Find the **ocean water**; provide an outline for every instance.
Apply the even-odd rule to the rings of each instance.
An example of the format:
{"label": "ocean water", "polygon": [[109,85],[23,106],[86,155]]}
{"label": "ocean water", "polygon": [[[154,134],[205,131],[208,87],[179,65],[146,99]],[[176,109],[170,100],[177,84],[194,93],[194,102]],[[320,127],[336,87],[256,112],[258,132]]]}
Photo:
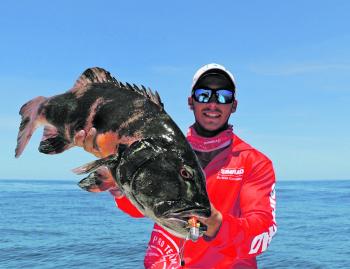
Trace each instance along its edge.
{"label": "ocean water", "polygon": [[[92,194],[80,190],[73,181],[19,180],[0,180],[0,268],[42,268],[46,269],[61,268],[143,268],[143,257],[152,227],[152,222],[148,219],[133,219],[118,211],[111,196],[107,193]],[[350,181],[330,181],[280,181],[277,185],[277,213],[278,231],[267,251],[258,258],[259,268],[350,268]]]}

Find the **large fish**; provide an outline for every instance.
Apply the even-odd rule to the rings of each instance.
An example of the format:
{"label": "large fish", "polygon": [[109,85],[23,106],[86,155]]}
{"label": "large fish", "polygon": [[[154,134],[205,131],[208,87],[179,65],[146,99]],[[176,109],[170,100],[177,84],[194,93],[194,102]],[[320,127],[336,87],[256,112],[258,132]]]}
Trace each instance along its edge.
{"label": "large fish", "polygon": [[[107,167],[123,193],[144,215],[149,217],[173,234],[179,237],[186,238],[189,233],[188,221],[191,216],[204,217],[210,217],[210,205],[206,190],[205,177],[196,156],[180,130],[164,109],[158,93],[145,88],[119,82],[103,69],[95,67],[85,71],[76,82],[72,89],[62,94],[47,98],[39,96],[23,105],[20,111],[22,118],[17,140],[16,157],[20,156],[36,128],[41,125],[45,125],[43,136],[39,147],[39,151],[46,154],[55,154],[60,153],[74,146],[73,140],[78,131],[83,130],[87,132],[94,126],[97,131],[94,142],[105,157],[93,162],[74,170],[78,173],[91,173],[78,184],[87,191],[99,191],[104,181],[99,172],[103,167]],[[108,156],[109,152],[117,152]]]}

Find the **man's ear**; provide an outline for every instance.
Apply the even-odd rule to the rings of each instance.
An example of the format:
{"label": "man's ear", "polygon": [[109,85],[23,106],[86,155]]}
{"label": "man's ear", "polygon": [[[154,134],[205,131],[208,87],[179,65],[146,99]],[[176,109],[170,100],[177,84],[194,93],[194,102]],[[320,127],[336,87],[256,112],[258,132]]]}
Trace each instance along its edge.
{"label": "man's ear", "polygon": [[190,110],[193,110],[193,98],[192,97],[188,97],[188,103]]}
{"label": "man's ear", "polygon": [[233,103],[232,110],[231,108],[231,113],[234,113],[236,111],[238,103],[239,102],[235,99]]}

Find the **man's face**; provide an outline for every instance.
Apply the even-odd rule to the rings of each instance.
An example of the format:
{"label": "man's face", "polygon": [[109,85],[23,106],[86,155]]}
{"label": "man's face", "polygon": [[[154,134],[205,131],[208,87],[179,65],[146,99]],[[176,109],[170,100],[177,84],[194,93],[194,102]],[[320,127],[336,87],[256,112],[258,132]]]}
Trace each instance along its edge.
{"label": "man's face", "polygon": [[[201,103],[197,101],[192,97],[189,97],[188,100],[190,107],[194,112],[195,119],[203,128],[209,131],[213,131],[217,130],[227,123],[231,113],[235,112],[237,105],[237,101],[235,100],[231,103],[225,104],[217,103],[215,93],[210,98],[208,103]],[[233,85],[231,80],[227,79],[228,78],[223,75],[215,72],[206,74],[198,80],[196,84],[195,89],[202,89],[200,88],[216,90],[225,89],[232,89]]]}
{"label": "man's face", "polygon": [[[188,101],[191,108],[193,110],[196,121],[205,129],[209,131],[214,131],[222,127],[228,120],[231,114],[235,112],[237,105],[236,99],[233,103],[225,104],[219,104],[212,100],[208,103],[201,103],[197,102],[191,97],[189,97]],[[214,97],[210,99],[215,99]]]}

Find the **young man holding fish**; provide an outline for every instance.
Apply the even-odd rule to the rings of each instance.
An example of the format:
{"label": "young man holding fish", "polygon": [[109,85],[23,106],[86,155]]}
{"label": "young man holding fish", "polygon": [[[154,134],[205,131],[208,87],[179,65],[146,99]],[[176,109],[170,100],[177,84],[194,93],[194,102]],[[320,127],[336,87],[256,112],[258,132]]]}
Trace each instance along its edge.
{"label": "young man holding fish", "polygon": [[[194,112],[195,122],[189,129],[187,138],[198,157],[206,175],[206,186],[211,205],[211,216],[207,218],[199,217],[199,223],[207,229],[204,235],[195,242],[178,238],[168,232],[155,223],[144,261],[145,268],[233,268],[238,269],[249,268],[257,268],[256,256],[266,250],[277,230],[275,218],[275,176],[271,161],[264,155],[243,141],[234,134],[232,126],[228,122],[230,115],[236,111],[237,106],[235,81],[233,75],[221,65],[215,64],[208,64],[199,69],[194,76],[193,81],[191,95],[188,99],[189,108]],[[106,180],[106,187],[115,197],[116,203],[119,208],[133,217],[142,217],[142,215],[121,192],[113,181]],[[76,144],[99,157],[99,150],[95,148],[93,142],[96,131],[93,127],[86,136],[84,130],[75,137]],[[108,178],[108,171],[100,171],[105,173]]]}

